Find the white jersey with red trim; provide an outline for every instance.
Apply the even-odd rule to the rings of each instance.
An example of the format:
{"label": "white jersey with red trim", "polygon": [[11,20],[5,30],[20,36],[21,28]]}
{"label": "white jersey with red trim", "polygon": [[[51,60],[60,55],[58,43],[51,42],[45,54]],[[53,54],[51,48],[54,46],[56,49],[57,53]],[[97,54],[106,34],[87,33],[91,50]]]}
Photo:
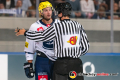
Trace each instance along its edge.
{"label": "white jersey with red trim", "polygon": [[[26,38],[25,46],[24,50],[26,53],[26,60],[33,60],[33,55],[36,51],[37,50],[42,52],[50,59],[54,61],[56,57],[54,57],[53,41],[54,40],[44,42],[42,41],[36,42],[32,40],[30,40]],[[56,23],[61,22],[57,19],[55,19],[51,24],[47,24],[46,26],[46,24],[41,21],[43,20],[38,20],[38,21],[32,24],[29,30],[32,31],[41,31],[42,32],[43,31],[53,24]]]}

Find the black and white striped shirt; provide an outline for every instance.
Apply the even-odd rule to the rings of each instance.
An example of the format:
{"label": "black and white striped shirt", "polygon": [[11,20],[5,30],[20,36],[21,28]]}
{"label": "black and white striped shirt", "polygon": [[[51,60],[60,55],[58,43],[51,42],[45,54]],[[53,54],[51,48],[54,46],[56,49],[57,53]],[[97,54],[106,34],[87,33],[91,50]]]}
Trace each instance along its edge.
{"label": "black and white striped shirt", "polygon": [[46,41],[55,39],[54,40],[54,44],[55,56],[59,57],[57,58],[64,57],[69,57],[78,58],[82,55],[83,55],[88,52],[89,46],[89,42],[87,38],[87,36],[82,26],[83,25],[79,25],[81,24],[75,21],[73,21],[69,19],[66,19],[58,23],[56,23],[49,27],[41,33],[42,32],[32,32],[30,31],[26,32],[26,37],[29,39],[37,41]]}

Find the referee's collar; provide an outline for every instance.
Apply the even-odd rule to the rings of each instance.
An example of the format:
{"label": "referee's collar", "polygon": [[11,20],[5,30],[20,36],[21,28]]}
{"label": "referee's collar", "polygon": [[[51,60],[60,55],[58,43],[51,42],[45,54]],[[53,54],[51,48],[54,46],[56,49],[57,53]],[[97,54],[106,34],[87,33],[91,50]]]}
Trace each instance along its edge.
{"label": "referee's collar", "polygon": [[63,21],[70,21],[70,19],[63,19],[65,20],[60,20]]}

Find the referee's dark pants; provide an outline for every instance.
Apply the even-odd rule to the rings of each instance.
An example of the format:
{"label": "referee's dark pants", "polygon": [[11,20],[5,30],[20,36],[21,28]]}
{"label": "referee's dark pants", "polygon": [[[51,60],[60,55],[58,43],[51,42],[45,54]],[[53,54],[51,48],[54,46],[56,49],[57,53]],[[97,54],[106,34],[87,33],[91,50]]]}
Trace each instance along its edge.
{"label": "referee's dark pants", "polygon": [[75,74],[70,72],[75,71],[77,73],[83,73],[83,68],[81,59],[77,58],[59,58],[55,61],[54,65],[53,74],[53,79],[51,80],[84,80],[84,77],[82,76],[76,76],[75,78]]}

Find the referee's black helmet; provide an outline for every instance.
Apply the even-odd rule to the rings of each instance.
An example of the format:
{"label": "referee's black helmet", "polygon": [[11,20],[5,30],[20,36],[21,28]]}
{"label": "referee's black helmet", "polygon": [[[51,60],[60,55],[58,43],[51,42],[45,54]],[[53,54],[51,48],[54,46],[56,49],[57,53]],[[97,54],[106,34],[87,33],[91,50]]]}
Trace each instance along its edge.
{"label": "referee's black helmet", "polygon": [[72,8],[71,4],[67,2],[65,3],[60,3],[56,6],[55,10],[58,11],[58,14],[62,13],[64,17],[65,16],[70,16]]}

